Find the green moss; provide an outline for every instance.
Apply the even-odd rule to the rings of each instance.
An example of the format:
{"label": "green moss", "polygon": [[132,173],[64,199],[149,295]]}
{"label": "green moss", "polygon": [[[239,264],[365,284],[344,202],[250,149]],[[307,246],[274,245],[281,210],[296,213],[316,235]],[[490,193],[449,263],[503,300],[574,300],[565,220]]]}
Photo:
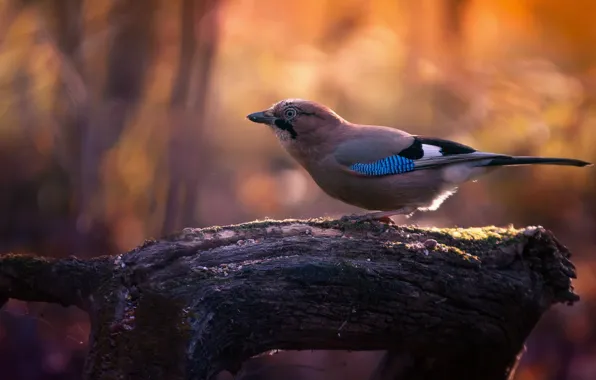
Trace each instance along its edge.
{"label": "green moss", "polygon": [[319,218],[315,219],[311,219],[306,222],[320,228],[329,228],[338,229],[345,232],[354,231],[369,231],[375,233],[382,233],[389,230],[395,230],[395,227],[382,222],[372,221],[355,221],[339,219],[323,218]]}
{"label": "green moss", "polygon": [[523,230],[519,230],[512,227],[502,228],[492,226],[487,227],[471,228],[438,228],[434,227],[421,229],[420,232],[427,237],[435,239],[440,243],[450,247],[451,252],[461,252],[475,256],[481,257],[483,253],[489,252],[504,244],[514,244],[518,241],[524,239]]}
{"label": "green moss", "polygon": [[224,229],[246,230],[267,228],[268,227],[277,226],[281,227],[282,226],[304,221],[296,219],[275,220],[273,219],[265,219],[263,220],[258,220],[237,224],[222,226],[217,226],[205,228],[200,230],[206,233],[212,233],[220,231]]}
{"label": "green moss", "polygon": [[236,228],[242,230],[247,230],[254,229],[265,228],[273,226],[290,224],[290,222],[294,221],[293,219],[281,220],[266,219],[262,220],[257,220],[249,222],[233,225],[227,227]]}
{"label": "green moss", "polygon": [[4,268],[12,268],[19,273],[29,273],[32,271],[36,271],[44,268],[51,263],[56,262],[56,260],[43,257],[25,254],[17,254],[10,253],[6,254],[0,255],[0,259]]}
{"label": "green moss", "polygon": [[353,231],[364,230],[374,232],[384,232],[388,230],[392,230],[397,232],[418,233],[429,233],[439,237],[443,237],[461,240],[477,240],[493,241],[503,240],[518,235],[522,230],[516,229],[511,226],[506,228],[502,228],[494,226],[466,228],[435,228],[437,227],[426,228],[411,226],[394,226],[379,222],[373,221],[354,221],[324,217],[307,219],[293,219],[275,220],[271,219],[257,220],[238,224],[222,226],[215,226],[199,229],[187,229],[168,235],[167,240],[178,240],[182,237],[187,236],[201,237],[204,233],[215,233],[227,229],[242,230],[261,229],[271,227],[280,227],[296,223],[307,224],[317,227],[324,228],[332,228],[344,231],[352,230]]}
{"label": "green moss", "polygon": [[[463,257],[468,255],[481,257],[483,253],[491,250],[501,244],[509,244],[524,238],[523,231],[512,227],[501,228],[494,226],[466,228],[425,228],[414,226],[395,226],[375,221],[362,221],[356,222],[346,219],[335,219],[327,217],[320,217],[304,220],[295,219],[275,220],[269,219],[253,221],[234,225],[222,226],[217,226],[201,229],[191,229],[182,232],[185,238],[200,239],[204,233],[215,233],[224,229],[231,230],[247,231],[268,228],[279,228],[292,224],[305,224],[324,229],[331,228],[346,232],[369,232],[379,236],[387,231],[392,233],[392,239],[397,239],[407,244],[407,249],[413,251],[440,251],[446,253],[452,253]],[[433,239],[445,247],[418,247],[429,239]],[[404,248],[399,242],[387,243],[388,247]],[[227,268],[220,268],[216,274],[226,274]]]}
{"label": "green moss", "polygon": [[223,229],[248,230],[255,229],[259,229],[271,227],[281,227],[293,224],[308,224],[315,227],[326,228],[334,228],[344,230],[371,230],[371,228],[378,228],[382,231],[392,227],[384,223],[364,221],[356,222],[339,219],[335,219],[328,217],[316,217],[318,218],[302,219],[291,219],[275,220],[271,219],[259,220],[232,225],[210,227],[198,230],[205,233],[210,233],[217,232]]}
{"label": "green moss", "polygon": [[445,252],[453,253],[459,256],[465,257],[472,256],[466,252],[456,247],[441,245],[441,246]]}
{"label": "green moss", "polygon": [[418,253],[422,253],[428,255],[432,253],[447,254],[455,255],[456,256],[467,261],[477,261],[479,260],[477,256],[457,247],[449,245],[438,243],[432,246],[426,246],[423,242],[417,241],[413,241],[405,243],[397,242],[391,242],[387,244],[388,247],[393,248],[404,248],[412,252]]}
{"label": "green moss", "polygon": [[486,227],[458,228],[438,228],[434,227],[421,229],[424,231],[430,232],[441,236],[459,240],[472,240],[476,241],[480,240],[487,241],[495,241],[504,240],[519,235],[521,231],[512,227],[506,228],[501,228],[494,226],[488,226]]}

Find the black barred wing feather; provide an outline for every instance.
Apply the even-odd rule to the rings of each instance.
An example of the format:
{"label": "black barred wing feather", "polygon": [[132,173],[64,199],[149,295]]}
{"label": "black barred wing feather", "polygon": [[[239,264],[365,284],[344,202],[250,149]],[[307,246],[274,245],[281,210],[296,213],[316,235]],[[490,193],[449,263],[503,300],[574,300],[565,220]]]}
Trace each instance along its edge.
{"label": "black barred wing feather", "polygon": [[[394,154],[384,157],[371,160],[363,160],[362,152],[358,152],[359,161],[351,163],[348,167],[351,170],[362,175],[371,176],[381,176],[401,174],[417,170],[434,168],[450,164],[465,162],[478,162],[486,165],[486,160],[500,157],[504,158],[509,156],[499,154],[483,152],[479,152],[470,147],[452,141],[446,140],[415,136],[412,144],[408,147]],[[365,147],[371,152],[370,146]]]}
{"label": "black barred wing feather", "polygon": [[353,171],[370,176],[379,176],[395,174],[401,174],[415,170],[415,164],[414,160],[398,155],[393,155],[370,163],[358,163],[354,164],[349,167]]}

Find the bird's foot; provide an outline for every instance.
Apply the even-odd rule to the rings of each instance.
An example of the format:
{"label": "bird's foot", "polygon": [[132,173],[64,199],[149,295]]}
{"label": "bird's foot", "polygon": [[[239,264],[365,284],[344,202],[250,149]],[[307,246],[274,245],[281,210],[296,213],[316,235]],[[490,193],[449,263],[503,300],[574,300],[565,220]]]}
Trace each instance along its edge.
{"label": "bird's foot", "polygon": [[398,225],[388,216],[384,216],[386,217],[375,218],[371,220],[377,221],[381,223],[384,223],[390,225]]}

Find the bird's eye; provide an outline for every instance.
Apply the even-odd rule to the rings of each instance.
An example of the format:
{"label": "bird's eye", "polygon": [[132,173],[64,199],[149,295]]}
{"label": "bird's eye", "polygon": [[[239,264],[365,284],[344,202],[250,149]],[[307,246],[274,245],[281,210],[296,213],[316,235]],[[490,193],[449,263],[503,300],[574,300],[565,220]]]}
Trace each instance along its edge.
{"label": "bird's eye", "polygon": [[292,108],[287,108],[284,112],[284,118],[289,121],[296,117],[297,113],[296,109]]}

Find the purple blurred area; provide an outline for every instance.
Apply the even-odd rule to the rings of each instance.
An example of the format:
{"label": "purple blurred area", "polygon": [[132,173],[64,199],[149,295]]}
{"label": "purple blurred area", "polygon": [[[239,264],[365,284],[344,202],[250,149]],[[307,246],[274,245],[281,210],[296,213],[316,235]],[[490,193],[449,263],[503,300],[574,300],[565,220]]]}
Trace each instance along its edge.
{"label": "purple blurred area", "polygon": [[[62,257],[73,255],[83,258],[128,251],[144,240],[183,228],[237,223],[266,217],[285,218],[336,216],[359,211],[327,197],[281,148],[267,129],[247,121],[244,116],[284,98],[302,98],[320,101],[355,123],[392,125],[414,133],[453,139],[484,150],[511,154],[561,156],[596,162],[596,29],[593,25],[596,1],[563,2],[555,0],[422,0],[416,1],[312,0],[160,0],[132,1],[68,0],[40,2],[5,0],[0,9],[0,251]],[[551,230],[573,253],[579,276],[573,284],[583,300],[572,307],[558,306],[546,314],[530,337],[516,380],[596,380],[596,176],[593,168],[509,167],[464,186],[436,212],[419,214],[407,222],[426,226],[541,225]],[[90,321],[79,309],[11,300],[0,312],[0,380],[81,379]],[[251,379],[365,380],[379,359],[379,352],[313,352],[286,352],[256,359],[246,365]]]}

